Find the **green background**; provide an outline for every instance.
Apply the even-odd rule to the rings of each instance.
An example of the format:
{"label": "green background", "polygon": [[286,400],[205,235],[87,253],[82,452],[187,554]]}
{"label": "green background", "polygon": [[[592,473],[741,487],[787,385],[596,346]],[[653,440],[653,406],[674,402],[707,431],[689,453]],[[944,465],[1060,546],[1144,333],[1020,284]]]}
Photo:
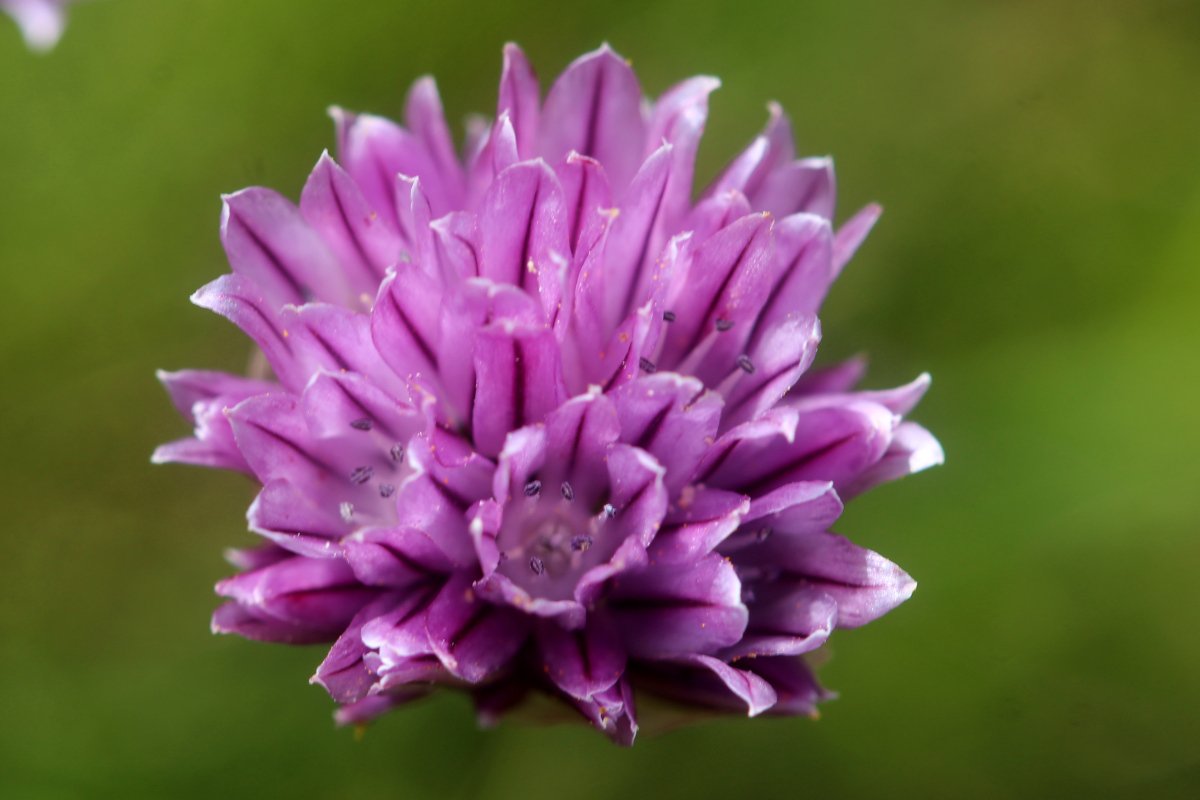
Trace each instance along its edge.
{"label": "green background", "polygon": [[[1196,405],[1200,336],[1200,4],[1193,2],[715,2],[489,3],[299,0],[108,0],[76,6],[61,47],[45,58],[27,52],[7,20],[0,19],[0,376],[0,485],[6,546],[0,561],[0,797],[111,797],[870,797],[1200,797],[1200,438]],[[186,433],[152,376],[156,367],[244,368],[249,347],[231,325],[188,304],[189,292],[226,270],[217,235],[220,192],[260,183],[297,197],[309,168],[333,139],[327,104],[396,115],[409,80],[435,73],[452,120],[492,109],[503,41],[519,40],[547,83],[571,58],[607,40],[633,61],[649,94],[695,72],[721,75],[701,155],[701,177],[710,176],[761,127],[769,98],[791,111],[802,153],[835,155],[842,189],[841,216],[875,199],[887,212],[826,305],[824,359],[869,352],[872,385],[892,385],[928,368],[935,386],[916,414],[946,445],[948,465],[855,500],[840,529],[905,566],[922,584],[911,601],[871,627],[835,635],[823,681],[841,693],[819,720],[715,720],[619,749],[584,727],[511,725],[480,733],[463,698],[446,696],[384,719],[361,740],[331,724],[329,698],[305,682],[322,654],[208,635],[223,547],[250,543],[242,515],[253,489],[239,476],[148,464],[154,444]]]}

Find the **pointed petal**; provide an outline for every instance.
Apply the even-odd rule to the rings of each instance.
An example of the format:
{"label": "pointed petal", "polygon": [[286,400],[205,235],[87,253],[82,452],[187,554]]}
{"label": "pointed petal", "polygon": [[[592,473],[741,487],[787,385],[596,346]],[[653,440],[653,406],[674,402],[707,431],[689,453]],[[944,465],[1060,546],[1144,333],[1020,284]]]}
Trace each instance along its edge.
{"label": "pointed petal", "polygon": [[626,656],[618,635],[610,621],[602,616],[593,615],[584,628],[577,630],[566,630],[556,623],[549,621],[539,623],[535,630],[535,636],[544,674],[564,693],[581,700],[587,700],[613,686],[624,675]]}
{"label": "pointed petal", "polygon": [[179,413],[193,423],[197,422],[194,412],[196,404],[220,398],[234,398],[243,399],[254,395],[268,393],[280,389],[277,384],[222,372],[199,370],[182,370],[174,372],[159,370],[156,374]]}
{"label": "pointed petal", "polygon": [[607,291],[604,304],[606,324],[612,329],[635,308],[643,303],[652,289],[649,285],[656,273],[650,267],[659,257],[667,236],[660,219],[672,165],[672,145],[664,144],[649,156],[633,178],[615,221],[605,252],[603,271]]}
{"label": "pointed petal", "polygon": [[305,416],[311,433],[316,437],[325,439],[346,437],[358,444],[370,443],[388,451],[396,444],[404,445],[414,435],[424,429],[426,420],[419,412],[380,388],[366,378],[356,373],[322,371],[313,376],[302,395]]}
{"label": "pointed petal", "polygon": [[615,189],[619,191],[628,185],[641,159],[645,125],[642,113],[642,93],[635,74],[627,62],[605,45],[598,50],[580,57],[567,68],[550,89],[543,107],[539,131],[539,153],[552,164],[558,164],[572,150],[597,159],[604,165]]}
{"label": "pointed petal", "polygon": [[922,426],[912,422],[904,422],[898,425],[887,450],[880,460],[844,487],[842,491],[846,497],[852,497],[883,483],[901,478],[944,463],[944,453],[938,440]]}
{"label": "pointed petal", "polygon": [[668,514],[651,547],[651,556],[658,563],[684,563],[691,562],[711,552],[736,530],[751,507],[750,499],[738,494],[704,487],[685,487],[681,495]]}
{"label": "pointed petal", "polygon": [[442,579],[457,567],[468,567],[466,563],[458,564],[425,533],[414,529],[372,529],[343,541],[344,557],[358,579],[365,584],[373,586],[403,587]]}
{"label": "pointed petal", "polygon": [[708,112],[708,96],[720,86],[720,81],[714,77],[698,76],[687,80],[670,89],[658,98],[653,107],[649,118],[646,151],[651,152],[665,140],[673,145],[671,175],[663,202],[662,216],[665,229],[671,233],[680,230],[691,203],[695,160],[700,140],[703,134]]}
{"label": "pointed petal", "polygon": [[622,440],[652,454],[666,469],[666,486],[673,497],[690,479],[704,454],[715,439],[722,412],[723,402],[718,394],[706,390],[698,380],[681,376],[676,373],[662,373],[643,377],[620,386],[613,394],[620,420]]}
{"label": "pointed petal", "polygon": [[273,305],[302,302],[315,297],[324,301],[347,304],[353,301],[354,294],[332,254],[294,205],[277,193],[268,189],[254,187],[224,196],[221,223],[221,239],[234,273],[248,277],[260,286]]}
{"label": "pointed petal", "polygon": [[820,324],[815,316],[808,315],[782,322],[770,329],[754,343],[744,357],[739,357],[720,387],[726,397],[725,411],[721,423],[722,430],[727,430],[743,422],[754,419],[763,412],[775,406],[808,368],[816,355],[821,336]]}
{"label": "pointed petal", "polygon": [[745,423],[729,431],[714,446],[700,471],[705,483],[755,496],[795,481],[832,481],[836,488],[850,483],[882,457],[890,442],[897,418],[884,407],[871,403],[855,402],[801,410],[794,414],[787,408],[772,409],[753,422]]}
{"label": "pointed petal", "polygon": [[476,342],[475,355],[476,388],[472,428],[477,447],[484,455],[494,455],[499,452],[509,431],[544,420],[547,413],[559,405],[566,396],[562,380],[559,348],[551,332],[529,328],[502,321],[481,331]]}
{"label": "pointed petal", "polygon": [[261,349],[273,371],[285,388],[295,391],[301,390],[309,376],[297,361],[288,332],[281,323],[276,306],[269,303],[261,288],[250,279],[240,275],[223,275],[192,294],[191,300],[195,305],[211,310],[229,319],[251,338]]}
{"label": "pointed petal", "polygon": [[[739,568],[754,567],[783,571],[774,590],[790,596],[802,590],[826,593],[836,601],[837,626],[842,627],[857,627],[880,617],[910,597],[916,586],[915,581],[896,565],[878,554],[855,545],[843,537],[827,532],[802,534],[774,534],[756,547],[741,551],[735,556]],[[751,623],[753,628],[756,613],[765,613],[764,608],[774,603],[781,609],[793,602],[781,596],[766,598],[762,590],[756,589],[758,595],[752,604]]]}
{"label": "pointed petal", "polygon": [[418,529],[430,537],[456,564],[470,563],[475,557],[475,550],[467,525],[467,511],[477,502],[490,496],[494,465],[486,459],[471,451],[456,438],[435,433],[432,442],[424,436],[414,438],[407,449],[406,460],[414,472],[399,489],[396,496],[396,527]]}
{"label": "pointed petal", "polygon": [[435,172],[430,175],[408,174],[423,178],[440,189],[448,209],[462,207],[465,191],[465,180],[462,167],[458,160],[451,135],[445,120],[442,104],[434,78],[426,76],[416,81],[410,89],[405,106],[405,124],[421,142],[429,155]]}
{"label": "pointed petal", "polygon": [[764,332],[781,323],[817,313],[835,276],[832,265],[833,233],[827,221],[812,214],[795,214],[779,221],[775,227],[776,246],[766,283],[770,288],[760,306],[757,329]]}
{"label": "pointed petal", "polygon": [[815,650],[825,643],[838,621],[839,605],[833,592],[828,591],[825,585],[786,581],[747,582],[752,599],[748,598],[749,620],[745,633],[740,641],[722,652],[722,657],[731,660],[782,655],[797,655]]}
{"label": "pointed petal", "polygon": [[344,704],[356,702],[365,698],[376,681],[376,676],[365,666],[363,658],[369,651],[362,641],[361,634],[363,625],[394,607],[397,601],[396,595],[385,595],[376,599],[359,611],[346,629],[336,641],[310,681],[323,687],[336,702]]}
{"label": "pointed petal", "polygon": [[754,208],[767,211],[780,218],[800,212],[812,214],[831,221],[834,213],[836,194],[836,184],[832,159],[826,157],[803,159],[780,165],[768,174],[758,192],[750,197]]}
{"label": "pointed petal", "polygon": [[344,272],[350,276],[353,290],[374,297],[376,289],[387,268],[396,262],[402,246],[397,234],[378,213],[372,210],[355,182],[326,152],[321,157],[311,174],[301,195],[300,214],[318,234],[336,257]]}
{"label": "pointed petal", "polygon": [[761,214],[753,214],[743,217],[711,237],[698,248],[686,274],[674,275],[673,288],[666,305],[675,315],[675,320],[666,328],[659,368],[673,369],[679,364],[681,370],[705,379],[705,375],[719,374],[723,377],[734,362],[740,347],[736,337],[744,336],[746,324],[724,331],[722,322],[749,319],[760,309],[757,304],[764,273],[769,267],[772,248],[771,219]]}
{"label": "pointed petal", "polygon": [[748,613],[740,598],[741,586],[733,567],[721,557],[710,555],[690,565],[654,565],[622,575],[613,582],[608,601],[628,652],[634,658],[659,659],[710,653],[738,642],[745,630]]}
{"label": "pointed petal", "polygon": [[510,118],[515,135],[519,157],[523,159],[532,158],[535,154],[539,126],[540,108],[540,92],[537,78],[523,51],[515,44],[509,43],[504,46],[503,65],[497,107],[497,119],[506,112]]}
{"label": "pointed petal", "polygon": [[654,690],[669,697],[692,704],[727,709],[744,707],[748,716],[756,716],[774,705],[777,699],[775,691],[768,682],[751,672],[733,667],[721,659],[702,655],[684,657],[675,665],[667,665],[655,670]]}
{"label": "pointed petal", "polygon": [[816,704],[835,696],[821,687],[803,657],[789,656],[759,658],[749,663],[749,669],[770,683],[778,698],[776,704],[767,712],[773,715],[797,715],[816,716]]}
{"label": "pointed petal", "polygon": [[593,247],[610,220],[604,211],[612,209],[613,201],[612,194],[604,168],[597,160],[571,152],[557,172],[563,188],[565,206],[568,216],[568,239],[571,251],[576,261],[582,261],[582,256]]}
{"label": "pointed petal", "polygon": [[504,606],[495,606],[481,601],[470,587],[471,580],[461,573],[451,579],[430,605],[426,625],[433,649],[448,671],[469,683],[477,683],[499,671],[521,648],[529,632],[529,622],[525,616]]}
{"label": "pointed petal", "polygon": [[[290,624],[307,633],[306,641],[332,640],[341,633],[359,610],[375,596],[375,592],[357,582],[348,566],[338,559],[314,559],[296,557],[272,564],[264,568],[232,577],[217,583],[217,593],[233,600],[245,611],[253,616]],[[233,626],[237,619],[227,612],[220,612],[213,619],[214,631],[243,633],[245,628]]]}
{"label": "pointed petal", "polygon": [[769,103],[769,119],[764,131],[730,164],[705,193],[706,198],[732,190],[738,191],[750,198],[756,194],[768,176],[777,166],[789,163],[795,156],[790,122],[777,103]]}
{"label": "pointed petal", "polygon": [[331,111],[338,129],[340,162],[362,191],[370,208],[386,218],[398,230],[399,220],[395,203],[395,178],[401,174],[430,180],[427,190],[434,216],[441,216],[456,207],[450,200],[453,189],[439,181],[437,167],[429,150],[419,138],[409,131],[384,118],[372,115],[353,115],[336,108]]}
{"label": "pointed petal", "polygon": [[396,375],[404,381],[430,382],[432,388],[437,388],[437,350],[440,339],[440,326],[439,309],[442,298],[441,288],[430,277],[413,265],[406,265],[382,283],[370,320],[370,337],[376,351]]}
{"label": "pointed petal", "polygon": [[588,505],[594,505],[599,499],[600,492],[608,486],[606,479],[610,445],[617,441],[621,431],[617,408],[609,398],[594,391],[571,399],[552,412],[546,419],[546,449],[552,472],[547,472],[544,479],[556,484],[564,480],[569,481],[580,500]]}
{"label": "pointed petal", "polygon": [[483,276],[499,283],[508,283],[540,296],[549,318],[561,297],[561,277],[559,273],[568,263],[570,255],[566,212],[562,187],[554,173],[541,161],[520,162],[499,174],[485,195],[480,215],[480,245]]}
{"label": "pointed petal", "polygon": [[882,208],[875,204],[870,204],[861,210],[838,230],[834,240],[833,253],[834,277],[838,275],[853,256],[867,236],[882,212]]}
{"label": "pointed petal", "polygon": [[797,533],[813,533],[826,531],[840,516],[844,507],[830,482],[822,481],[793,482],[754,499],[744,521],[748,529],[753,529],[753,538],[760,541],[772,532]]}
{"label": "pointed petal", "polygon": [[568,697],[569,702],[595,727],[606,735],[615,743],[622,746],[632,746],[638,732],[632,687],[628,679],[622,679],[608,689],[595,695],[589,700],[581,700]]}

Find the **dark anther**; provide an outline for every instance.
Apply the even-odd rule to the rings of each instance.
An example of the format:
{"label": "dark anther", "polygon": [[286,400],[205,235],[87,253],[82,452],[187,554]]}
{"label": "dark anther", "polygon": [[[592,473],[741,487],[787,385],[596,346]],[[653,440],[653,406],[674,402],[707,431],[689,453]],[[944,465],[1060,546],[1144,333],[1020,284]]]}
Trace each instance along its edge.
{"label": "dark anther", "polygon": [[401,444],[394,444],[390,449],[390,456],[394,462],[399,462],[403,460],[405,453],[405,447]]}
{"label": "dark anther", "polygon": [[373,422],[368,418],[362,418],[350,422],[350,427],[360,431],[370,431],[373,427]]}
{"label": "dark anther", "polygon": [[387,483],[381,483],[378,488],[379,493],[382,498],[389,498],[395,491],[395,486]]}
{"label": "dark anther", "polygon": [[669,310],[663,312],[663,320],[667,322],[674,322],[677,317],[675,312]]}
{"label": "dark anther", "polygon": [[350,481],[357,485],[361,485],[370,480],[374,472],[373,468],[369,466],[361,466],[354,469],[350,474]]}
{"label": "dark anther", "polygon": [[655,373],[657,369],[656,365],[647,358],[641,357],[639,360],[639,367],[644,371],[651,374]]}
{"label": "dark anther", "polygon": [[734,322],[728,319],[718,318],[715,322],[715,327],[718,332],[724,332],[729,330],[734,326]]}
{"label": "dark anther", "polygon": [[540,576],[545,573],[545,565],[541,558],[534,556],[529,559],[529,567],[533,573]]}
{"label": "dark anther", "polygon": [[565,481],[561,484],[561,493],[563,498],[568,501],[573,501],[575,494],[573,488],[569,482]]}
{"label": "dark anther", "polygon": [[592,537],[587,535],[577,535],[571,539],[570,546],[573,551],[584,552],[589,549],[593,542]]}
{"label": "dark anther", "polygon": [[530,497],[536,496],[540,493],[542,485],[540,481],[535,479],[525,484],[524,491],[525,496]]}
{"label": "dark anther", "polygon": [[607,519],[612,519],[616,514],[616,508],[610,503],[606,503],[603,507],[601,513],[602,518]]}
{"label": "dark anther", "polygon": [[737,366],[739,367],[748,374],[753,374],[755,371],[755,366],[748,355],[742,354],[737,359]]}

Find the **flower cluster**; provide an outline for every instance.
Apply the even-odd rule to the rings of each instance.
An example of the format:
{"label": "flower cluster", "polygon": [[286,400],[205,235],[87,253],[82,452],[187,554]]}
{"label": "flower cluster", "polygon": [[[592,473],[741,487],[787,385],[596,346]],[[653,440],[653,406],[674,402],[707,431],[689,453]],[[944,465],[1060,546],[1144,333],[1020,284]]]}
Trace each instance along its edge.
{"label": "flower cluster", "polygon": [[941,448],[923,428],[902,419],[920,399],[929,378],[888,391],[853,391],[863,369],[858,361],[809,372],[821,336],[816,313],[829,287],[879,216],[871,205],[834,231],[834,176],[829,159],[795,159],[789,122],[776,106],[764,131],[693,201],[693,167],[715,78],[693,77],[649,103],[628,63],[606,46],[573,62],[541,100],[537,80],[519,48],[505,49],[497,118],[472,128],[463,160],[456,155],[433,80],[418,80],[406,100],[405,125],[335,109],[339,160],[321,156],[296,206],[270,189],[250,188],[225,197],[220,234],[233,271],[196,292],[193,301],[232,320],[259,346],[274,375],[270,381],[193,370],[160,375],[178,408],[195,426],[195,436],[159,448],[154,459],[243,471],[263,487],[248,512],[249,524],[268,544],[232,558],[242,571],[216,588],[229,601],[214,613],[213,630],[274,642],[334,642],[314,677],[340,705],[339,720],[361,722],[443,685],[471,693],[483,720],[493,720],[534,691],[560,699],[618,742],[631,743],[637,730],[634,696],[655,695],[691,706],[784,714],[810,713],[824,695],[803,658],[839,627],[862,626],[906,600],[916,584],[898,566],[830,531],[846,497],[941,461]]}
{"label": "flower cluster", "polygon": [[0,10],[8,14],[17,24],[28,46],[33,50],[45,51],[54,47],[60,38],[65,26],[65,7],[75,0],[0,0]]}

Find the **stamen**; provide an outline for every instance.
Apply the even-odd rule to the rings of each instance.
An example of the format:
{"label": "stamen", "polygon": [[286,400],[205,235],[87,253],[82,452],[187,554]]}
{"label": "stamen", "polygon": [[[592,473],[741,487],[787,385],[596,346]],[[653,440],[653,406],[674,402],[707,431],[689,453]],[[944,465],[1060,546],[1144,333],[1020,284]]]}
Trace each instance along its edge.
{"label": "stamen", "polygon": [[772,533],[772,529],[769,527],[765,527],[755,531],[755,537],[757,541],[762,542],[769,538]]}
{"label": "stamen", "polygon": [[349,523],[353,520],[354,510],[354,505],[349,502],[342,502],[339,506],[339,513],[344,522]]}
{"label": "stamen", "polygon": [[715,322],[715,327],[718,332],[724,332],[730,330],[734,325],[734,321],[722,318],[718,318]]}
{"label": "stamen", "polygon": [[539,495],[542,487],[541,481],[534,479],[525,484],[524,491],[525,496],[532,497]]}
{"label": "stamen", "polygon": [[664,321],[668,322],[673,322],[677,319],[676,312],[668,310],[664,311],[662,317]]}
{"label": "stamen", "polygon": [[575,494],[573,488],[569,482],[564,481],[561,486],[561,493],[563,498],[568,501],[573,501]]}
{"label": "stamen", "polygon": [[370,431],[373,427],[373,423],[371,419],[367,418],[362,418],[350,422],[350,427],[356,430],[363,431]]}
{"label": "stamen", "polygon": [[585,534],[583,535],[578,535],[572,538],[570,544],[572,551],[585,552],[589,549],[593,542],[593,538],[590,536]]}
{"label": "stamen", "polygon": [[601,517],[604,519],[612,519],[616,514],[616,508],[610,503],[605,503],[601,512]]}
{"label": "stamen", "polygon": [[755,366],[748,355],[742,354],[737,359],[737,366],[739,367],[748,374],[753,374],[755,371]]}
{"label": "stamen", "polygon": [[639,360],[639,367],[644,371],[650,374],[655,373],[657,369],[656,365],[646,357],[641,357]]}
{"label": "stamen", "polygon": [[373,475],[374,471],[371,466],[361,466],[356,468],[351,472],[349,477],[351,482],[357,485],[361,485],[369,481]]}
{"label": "stamen", "polygon": [[541,558],[534,556],[529,559],[529,566],[532,572],[536,575],[542,575],[545,571],[545,565]]}
{"label": "stamen", "polygon": [[390,448],[390,455],[393,461],[398,463],[403,460],[405,453],[405,449],[404,445],[397,443]]}
{"label": "stamen", "polygon": [[387,483],[379,484],[378,490],[381,497],[386,498],[390,497],[395,491],[395,486]]}

